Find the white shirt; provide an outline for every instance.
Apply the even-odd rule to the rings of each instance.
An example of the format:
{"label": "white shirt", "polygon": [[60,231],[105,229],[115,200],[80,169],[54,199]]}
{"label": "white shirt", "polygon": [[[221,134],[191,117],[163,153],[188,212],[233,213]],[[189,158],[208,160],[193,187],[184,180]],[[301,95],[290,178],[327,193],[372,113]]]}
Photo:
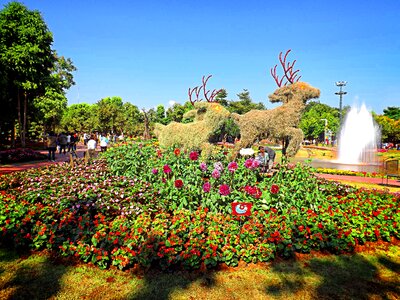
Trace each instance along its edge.
{"label": "white shirt", "polygon": [[87,143],[87,149],[90,150],[95,150],[97,145],[96,141],[92,139],[90,139]]}

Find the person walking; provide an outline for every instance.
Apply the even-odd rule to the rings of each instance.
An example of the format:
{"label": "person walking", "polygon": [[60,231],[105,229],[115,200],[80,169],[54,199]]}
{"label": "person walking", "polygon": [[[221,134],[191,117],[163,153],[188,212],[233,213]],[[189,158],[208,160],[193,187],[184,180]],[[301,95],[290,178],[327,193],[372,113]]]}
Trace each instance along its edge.
{"label": "person walking", "polygon": [[97,143],[95,139],[94,135],[91,135],[89,140],[87,142],[87,151],[88,159],[90,159],[94,157],[95,156],[96,146],[97,148]]}
{"label": "person walking", "polygon": [[109,139],[104,135],[103,134],[100,138],[100,144],[101,152],[103,152],[107,151],[107,147],[109,142]]}
{"label": "person walking", "polygon": [[54,132],[50,132],[47,138],[48,157],[48,159],[51,161],[55,161],[55,154],[57,146],[57,137]]}
{"label": "person walking", "polygon": [[63,154],[66,154],[67,140],[67,136],[63,133],[61,133],[58,137],[58,143],[60,148],[59,149],[59,153],[60,155],[63,151]]}
{"label": "person walking", "polygon": [[271,148],[267,146],[265,148],[266,153],[267,153],[269,158],[268,161],[267,168],[267,172],[268,172],[272,169],[274,164],[274,160],[276,155],[275,151]]}

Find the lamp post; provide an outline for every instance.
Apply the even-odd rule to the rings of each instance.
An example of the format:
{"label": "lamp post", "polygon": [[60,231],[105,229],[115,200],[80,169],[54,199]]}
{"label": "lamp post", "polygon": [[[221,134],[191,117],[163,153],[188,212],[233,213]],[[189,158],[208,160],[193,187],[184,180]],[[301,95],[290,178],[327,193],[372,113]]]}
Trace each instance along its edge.
{"label": "lamp post", "polygon": [[340,100],[339,105],[339,110],[340,122],[340,126],[342,123],[342,96],[348,93],[344,91],[342,91],[342,87],[346,86],[347,82],[345,81],[339,81],[334,84],[340,88],[339,92],[334,93],[337,95],[339,95]]}

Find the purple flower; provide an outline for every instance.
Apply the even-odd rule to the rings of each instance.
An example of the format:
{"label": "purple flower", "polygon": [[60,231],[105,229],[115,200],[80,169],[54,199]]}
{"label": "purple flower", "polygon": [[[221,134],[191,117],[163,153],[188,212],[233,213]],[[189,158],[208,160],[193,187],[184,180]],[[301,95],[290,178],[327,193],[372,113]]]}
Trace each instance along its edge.
{"label": "purple flower", "polygon": [[210,192],[211,188],[211,186],[210,182],[207,182],[203,184],[203,191],[207,193]]}
{"label": "purple flower", "polygon": [[230,187],[228,185],[224,184],[222,184],[219,188],[219,193],[223,196],[228,196],[230,193]]}
{"label": "purple flower", "polygon": [[238,165],[235,161],[233,161],[228,164],[228,169],[231,173],[235,172],[236,169],[237,171]]}
{"label": "purple flower", "polygon": [[213,178],[218,179],[220,176],[220,171],[216,169],[215,168],[212,172],[212,174],[211,174]]}
{"label": "purple flower", "polygon": [[154,168],[152,170],[153,175],[154,174],[158,174],[158,169]]}
{"label": "purple flower", "polygon": [[204,172],[208,171],[207,170],[207,166],[205,162],[202,162],[200,165],[200,169]]}
{"label": "purple flower", "polygon": [[214,168],[218,170],[220,172],[222,172],[224,168],[223,169],[223,164],[220,162],[215,162],[214,164]]}

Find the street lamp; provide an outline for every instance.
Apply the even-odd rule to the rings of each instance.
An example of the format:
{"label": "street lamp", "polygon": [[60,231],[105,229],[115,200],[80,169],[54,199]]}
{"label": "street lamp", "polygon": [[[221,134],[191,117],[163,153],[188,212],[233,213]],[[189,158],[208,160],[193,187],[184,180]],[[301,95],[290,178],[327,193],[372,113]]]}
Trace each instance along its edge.
{"label": "street lamp", "polygon": [[339,92],[334,93],[340,97],[339,107],[340,125],[342,124],[342,96],[348,93],[341,90],[344,85],[345,87],[347,83],[346,81],[339,81],[334,84],[340,88]]}

